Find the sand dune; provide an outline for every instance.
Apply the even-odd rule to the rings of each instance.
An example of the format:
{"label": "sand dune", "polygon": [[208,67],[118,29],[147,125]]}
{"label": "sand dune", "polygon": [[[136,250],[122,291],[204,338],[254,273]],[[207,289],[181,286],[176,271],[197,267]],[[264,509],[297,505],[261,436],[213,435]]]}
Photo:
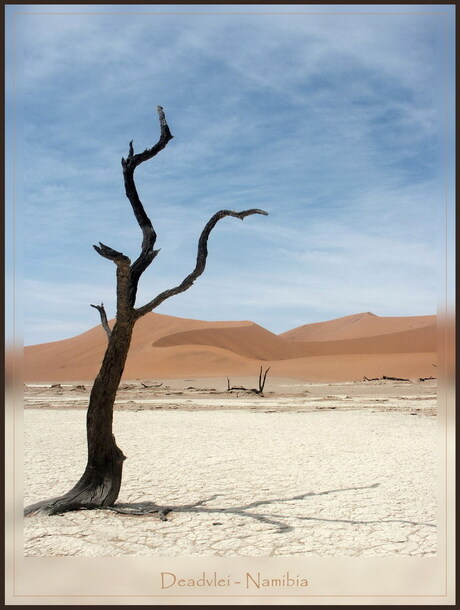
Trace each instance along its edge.
{"label": "sand dune", "polygon": [[268,363],[271,367],[269,376],[289,377],[305,381],[341,382],[362,380],[365,376],[369,379],[380,378],[387,376],[408,379],[414,379],[430,377],[436,377],[436,359],[437,353],[422,353],[352,354],[318,356]]}
{"label": "sand dune", "polygon": [[181,345],[203,345],[221,348],[235,353],[246,358],[261,360],[280,360],[305,355],[304,347],[290,344],[277,336],[258,325],[253,323],[241,326],[210,328],[180,332],[165,336],[152,344],[156,347],[167,347]]}
{"label": "sand dune", "polygon": [[339,354],[359,354],[404,353],[408,351],[416,353],[423,352],[432,352],[436,350],[436,325],[432,325],[399,332],[393,332],[375,336],[354,338],[350,339],[288,342],[254,324],[242,327],[202,329],[194,331],[186,331],[165,336],[152,345],[156,347],[167,347],[181,345],[204,345],[226,349],[247,358],[263,360],[282,360],[303,357]]}
{"label": "sand dune", "polygon": [[[271,374],[301,379],[346,381],[385,375],[411,378],[434,376],[436,360],[436,316],[382,318],[368,313],[300,327],[278,336],[250,321],[221,321],[211,322],[178,318],[150,312],[136,324],[124,375],[125,379],[148,378],[175,378],[191,376],[205,377],[239,375],[257,376],[260,365],[272,367]],[[61,341],[26,347],[24,361],[24,380],[31,381],[92,380],[98,372],[107,341],[104,331],[98,326],[80,335]]]}
{"label": "sand dune", "polygon": [[390,317],[379,317],[369,311],[324,322],[303,325],[280,334],[281,338],[290,341],[321,341],[350,339],[370,337],[423,328],[436,325],[436,315],[422,316]]}

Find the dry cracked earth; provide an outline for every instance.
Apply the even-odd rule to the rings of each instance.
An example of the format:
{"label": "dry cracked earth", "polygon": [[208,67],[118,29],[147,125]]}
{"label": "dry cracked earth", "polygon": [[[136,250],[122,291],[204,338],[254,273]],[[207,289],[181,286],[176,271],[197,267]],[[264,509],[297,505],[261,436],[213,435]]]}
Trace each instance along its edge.
{"label": "dry cracked earth", "polygon": [[[247,391],[230,392],[209,380],[186,380],[181,382],[139,381],[121,386],[114,415],[114,434],[127,459],[118,504],[134,514],[123,514],[107,510],[69,512],[60,516],[33,516],[24,519],[24,552],[26,556],[164,556],[287,557],[310,556],[432,556],[436,554],[437,427],[435,382],[375,382],[340,384],[312,384],[279,380],[261,397]],[[73,486],[84,470],[86,459],[85,411],[90,387],[83,384],[30,384],[24,387],[24,505],[63,493]],[[162,508],[164,513],[135,514],[153,506]]]}

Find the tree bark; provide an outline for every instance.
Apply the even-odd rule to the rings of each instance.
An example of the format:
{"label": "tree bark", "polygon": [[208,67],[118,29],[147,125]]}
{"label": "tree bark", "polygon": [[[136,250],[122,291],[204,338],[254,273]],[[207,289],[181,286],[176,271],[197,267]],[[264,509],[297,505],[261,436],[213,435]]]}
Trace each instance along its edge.
{"label": "tree bark", "polygon": [[129,350],[135,319],[134,315],[126,319],[117,320],[112,331],[99,374],[96,378],[91,392],[87,414],[87,436],[88,458],[86,469],[77,484],[64,495],[31,505],[26,508],[23,514],[58,514],[72,510],[98,508],[112,505],[117,499],[121,485],[123,464],[125,457],[117,445],[113,433],[113,407]]}

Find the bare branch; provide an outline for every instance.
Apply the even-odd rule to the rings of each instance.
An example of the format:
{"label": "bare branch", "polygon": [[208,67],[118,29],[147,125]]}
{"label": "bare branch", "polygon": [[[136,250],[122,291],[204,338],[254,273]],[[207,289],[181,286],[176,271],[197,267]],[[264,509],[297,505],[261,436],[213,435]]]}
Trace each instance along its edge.
{"label": "bare branch", "polygon": [[100,314],[101,322],[102,326],[106,333],[108,337],[109,340],[111,336],[111,330],[109,326],[105,310],[103,303],[100,304],[102,305],[95,305],[91,304],[90,306],[98,310]]}
{"label": "bare branch", "polygon": [[[135,168],[142,163],[150,159],[164,149],[168,143],[173,137],[166,121],[165,114],[161,106],[157,106],[156,109],[159,115],[160,127],[160,137],[157,143],[153,147],[146,149],[141,153],[130,155],[127,160],[122,159],[122,166],[127,166],[134,171]],[[130,144],[130,149],[132,149],[132,140]]]}
{"label": "bare branch", "polygon": [[93,245],[93,248],[103,257],[113,261],[117,267],[117,290],[117,319],[121,316],[127,315],[129,316],[133,311],[132,306],[129,302],[130,289],[131,285],[130,280],[130,268],[131,262],[129,258],[123,254],[99,242],[99,246]]}
{"label": "bare branch", "polygon": [[140,317],[153,310],[170,297],[185,291],[192,286],[196,279],[204,272],[208,253],[207,246],[208,239],[211,232],[219,220],[225,217],[230,216],[238,218],[242,220],[247,216],[257,214],[268,215],[268,212],[258,209],[251,209],[246,211],[238,212],[227,210],[222,210],[216,213],[208,222],[205,226],[199,238],[197,258],[195,269],[182,282],[182,283],[174,288],[167,290],[161,293],[150,302],[136,310],[137,317]]}
{"label": "bare branch", "polygon": [[267,374],[271,367],[268,367],[264,373],[263,378],[262,380],[262,365],[260,369],[259,380],[259,391],[262,395],[264,390]]}
{"label": "bare branch", "polygon": [[93,247],[96,251],[99,254],[103,257],[113,261],[117,263],[122,262],[130,264],[131,262],[129,258],[123,254],[99,242],[99,246],[93,245]]}
{"label": "bare branch", "polygon": [[160,124],[160,138],[155,146],[138,154],[134,154],[133,143],[129,142],[129,151],[127,159],[122,159],[123,172],[126,195],[130,202],[136,219],[142,231],[143,237],[140,256],[133,264],[131,269],[130,278],[131,285],[130,292],[130,305],[134,306],[139,279],[142,274],[151,263],[159,251],[154,251],[153,248],[156,241],[156,234],[152,224],[145,210],[137,192],[134,179],[134,172],[137,166],[150,159],[161,151],[173,137],[168,127],[162,106],[157,106]]}

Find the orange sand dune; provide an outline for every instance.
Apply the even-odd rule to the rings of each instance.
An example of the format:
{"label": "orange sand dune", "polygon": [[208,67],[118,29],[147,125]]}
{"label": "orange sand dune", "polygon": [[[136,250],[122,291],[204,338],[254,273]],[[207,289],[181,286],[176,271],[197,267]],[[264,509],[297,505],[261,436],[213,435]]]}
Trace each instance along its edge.
{"label": "orange sand dune", "polygon": [[367,337],[348,339],[326,341],[296,342],[295,345],[300,347],[304,350],[303,355],[318,356],[340,354],[384,354],[432,352],[436,352],[436,325],[432,325],[416,329]]}
{"label": "orange sand dune", "polygon": [[[80,335],[64,340],[25,347],[25,355],[24,359],[26,374],[30,370],[39,368],[43,370],[76,369],[82,367],[86,370],[97,371],[101,363],[107,341],[107,337],[101,326],[98,325]],[[163,336],[191,329],[215,327],[226,327],[246,325],[251,325],[251,322],[210,322],[179,318],[155,313],[151,313],[138,320],[134,330],[130,348],[130,360],[135,355],[149,350],[152,344]],[[109,325],[113,327],[115,320],[109,320]]]}
{"label": "orange sand dune", "polygon": [[[150,313],[140,319],[135,328],[124,375],[125,379],[148,378],[176,378],[192,376],[210,377],[214,376],[243,375],[256,376],[261,364],[272,367],[271,375],[310,380],[346,381],[385,375],[400,377],[423,377],[433,375],[436,358],[436,315],[413,318],[379,318],[370,314],[361,314],[328,322],[300,327],[304,336],[311,336],[314,340],[288,340],[276,335],[249,321],[226,321],[210,322],[178,318],[154,313]],[[62,341],[26,347],[24,358],[24,380],[29,381],[65,381],[94,379],[99,369],[107,342],[106,336],[100,325],[82,334]],[[308,335],[308,327],[314,327]]]}
{"label": "orange sand dune", "polygon": [[[249,375],[258,375],[260,364],[256,361],[242,358],[228,351],[216,348],[188,346],[180,346],[169,348],[155,348],[140,357],[130,353],[126,364],[123,379],[187,378],[191,376],[208,377],[225,377],[229,375],[239,375],[247,371]],[[79,381],[92,381],[98,373],[101,361],[90,363],[80,362],[76,365],[70,360],[65,366],[51,368],[46,362],[26,365],[25,381],[48,381],[52,382]]]}
{"label": "orange sand dune", "polygon": [[289,341],[321,341],[350,339],[366,337],[371,337],[432,326],[436,324],[437,315],[421,316],[391,317],[380,317],[370,312],[366,312],[319,323],[306,324],[280,334],[279,337]]}
{"label": "orange sand dune", "polygon": [[205,345],[228,350],[246,358],[261,360],[277,360],[296,357],[306,354],[302,347],[292,345],[258,325],[252,323],[243,326],[223,327],[184,331],[165,336],[152,344],[156,347],[165,347],[181,345]]}
{"label": "orange sand dune", "polygon": [[420,328],[370,337],[336,340],[289,342],[284,340],[255,324],[242,327],[201,329],[194,331],[185,331],[165,336],[152,344],[156,347],[166,347],[182,345],[204,345],[226,349],[247,358],[262,360],[281,360],[305,357],[339,354],[366,354],[403,353],[409,350],[415,353],[436,351],[436,328],[434,324]]}

